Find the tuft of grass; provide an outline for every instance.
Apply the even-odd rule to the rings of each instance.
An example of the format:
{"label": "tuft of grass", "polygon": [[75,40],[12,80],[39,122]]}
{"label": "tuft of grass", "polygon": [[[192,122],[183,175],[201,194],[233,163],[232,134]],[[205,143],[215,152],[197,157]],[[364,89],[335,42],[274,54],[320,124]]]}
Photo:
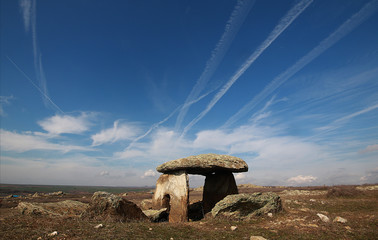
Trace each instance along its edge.
{"label": "tuft of grass", "polygon": [[337,186],[339,187],[334,187],[329,189],[326,195],[327,198],[353,198],[358,197],[364,194],[363,192],[356,189],[355,187],[351,186]]}

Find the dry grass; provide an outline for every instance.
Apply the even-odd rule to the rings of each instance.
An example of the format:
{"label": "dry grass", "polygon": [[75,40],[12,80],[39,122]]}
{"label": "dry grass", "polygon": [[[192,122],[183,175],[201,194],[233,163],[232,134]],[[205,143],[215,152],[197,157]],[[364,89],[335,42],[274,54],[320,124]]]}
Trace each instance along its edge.
{"label": "dry grass", "polygon": [[[119,223],[105,223],[105,228],[93,229],[96,225],[103,222],[82,219],[74,217],[67,218],[61,217],[35,216],[21,215],[14,207],[21,201],[55,202],[70,199],[85,201],[90,200],[87,194],[85,199],[79,194],[66,195],[62,197],[44,197],[33,199],[21,199],[17,198],[3,199],[2,206],[0,210],[0,239],[36,239],[40,237],[44,239],[172,239],[248,239],[253,235],[263,236],[268,239],[378,239],[378,210],[377,205],[378,191],[353,192],[357,194],[350,196],[351,191],[355,191],[355,186],[344,186],[335,188],[291,188],[287,190],[299,190],[300,195],[281,194],[284,211],[275,215],[271,218],[267,216],[259,217],[246,222],[237,222],[225,219],[214,219],[207,217],[200,221],[178,224],[139,222]],[[128,193],[126,198],[138,204],[145,198],[150,198],[151,194],[145,192],[138,193]],[[331,222],[327,223],[322,222],[316,214],[321,213],[330,217]],[[347,219],[347,223],[332,222],[337,215]],[[191,192],[191,201],[197,201],[200,197],[201,193]],[[58,231],[58,235],[54,237],[48,237],[49,232]],[[259,190],[250,188],[240,192],[253,192]],[[279,194],[286,188],[274,189]],[[230,226],[237,226],[238,230],[232,231]],[[308,193],[318,193],[320,189],[324,194],[318,195]]]}

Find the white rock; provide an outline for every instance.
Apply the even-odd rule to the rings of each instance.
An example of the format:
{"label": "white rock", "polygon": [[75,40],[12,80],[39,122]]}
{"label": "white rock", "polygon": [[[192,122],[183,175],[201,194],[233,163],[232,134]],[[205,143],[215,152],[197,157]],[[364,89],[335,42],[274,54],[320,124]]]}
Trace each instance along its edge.
{"label": "white rock", "polygon": [[308,201],[312,202],[316,202],[316,200],[315,199],[311,199]]}
{"label": "white rock", "polygon": [[49,234],[48,235],[49,237],[58,235],[58,233],[59,232],[55,231]]}
{"label": "white rock", "polygon": [[233,231],[237,230],[238,227],[236,226],[232,226],[229,228]]}
{"label": "white rock", "polygon": [[267,239],[261,236],[252,236],[251,235],[250,240],[267,240]]}
{"label": "white rock", "polygon": [[322,214],[318,213],[317,216],[324,222],[329,222],[330,221],[328,217]]}
{"label": "white rock", "polygon": [[149,227],[149,231],[152,231],[154,229],[150,228]]}
{"label": "white rock", "polygon": [[334,222],[346,223],[347,221],[347,220],[341,217],[337,216],[333,221]]}
{"label": "white rock", "polygon": [[94,227],[96,229],[103,228],[105,226],[103,224],[99,224]]}
{"label": "white rock", "polygon": [[273,214],[271,213],[266,214],[269,216],[267,217],[273,217]]}

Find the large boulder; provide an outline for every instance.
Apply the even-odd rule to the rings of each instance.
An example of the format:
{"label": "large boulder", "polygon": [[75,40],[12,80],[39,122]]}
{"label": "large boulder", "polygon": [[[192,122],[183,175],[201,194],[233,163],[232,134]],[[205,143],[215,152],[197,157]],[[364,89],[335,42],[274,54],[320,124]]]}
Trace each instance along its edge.
{"label": "large boulder", "polygon": [[248,166],[245,161],[239,158],[232,156],[216,154],[199,154],[201,155],[191,156],[175,160],[170,161],[160,165],[156,168],[158,172],[164,173],[168,173],[183,170],[190,174],[197,174],[206,175],[218,171],[243,172],[248,171]]}
{"label": "large boulder", "polygon": [[156,210],[151,209],[147,210],[144,210],[143,212],[151,221],[152,222],[163,222],[168,221],[168,215],[167,208],[162,208],[164,209]]}
{"label": "large boulder", "polygon": [[113,222],[122,222],[139,220],[141,221],[148,220],[147,216],[143,213],[141,209],[134,203],[122,198],[122,197],[114,195],[110,193],[100,191],[93,194],[90,204],[85,213],[83,213],[82,217],[87,218],[91,218],[97,220]]}
{"label": "large boulder", "polygon": [[85,211],[88,206],[88,204],[77,201],[67,200],[66,201],[47,203],[36,203],[20,202],[17,207],[21,214],[30,215],[37,215],[58,216],[78,216],[84,211]]}
{"label": "large boulder", "polygon": [[269,192],[265,193],[241,194],[229,195],[222,200],[218,202],[212,210],[211,213],[213,217],[217,217],[221,216],[229,218],[233,218],[241,220],[248,219],[252,217],[257,216],[263,215],[269,213],[275,213],[282,210],[282,205],[280,197],[274,193]]}

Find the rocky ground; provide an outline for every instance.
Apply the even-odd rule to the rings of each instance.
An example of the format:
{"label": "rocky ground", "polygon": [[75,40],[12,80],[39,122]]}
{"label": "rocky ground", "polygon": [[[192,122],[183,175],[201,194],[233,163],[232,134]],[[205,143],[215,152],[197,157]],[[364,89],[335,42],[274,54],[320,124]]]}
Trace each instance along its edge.
{"label": "rocky ground", "polygon": [[[90,203],[92,193],[68,193],[56,192],[48,194],[30,194],[19,192],[14,196],[2,192],[0,212],[0,239],[378,239],[378,186],[352,186],[293,188],[283,187],[261,187],[247,184],[239,187],[239,193],[270,192],[275,192],[281,197],[283,209],[280,213],[260,216],[244,221],[240,221],[224,218],[212,218],[209,214],[202,220],[178,224],[163,223],[139,222],[105,222],[98,220],[77,217],[77,214],[66,211],[60,215],[37,214],[22,212],[18,206],[20,202],[26,203],[53,203],[65,201],[63,205],[69,207],[70,200],[82,202],[86,204]],[[138,192],[119,193],[119,196],[135,203],[143,209],[148,202],[144,199],[152,199],[151,189]],[[190,192],[190,202],[194,203],[202,199],[201,187]]]}

